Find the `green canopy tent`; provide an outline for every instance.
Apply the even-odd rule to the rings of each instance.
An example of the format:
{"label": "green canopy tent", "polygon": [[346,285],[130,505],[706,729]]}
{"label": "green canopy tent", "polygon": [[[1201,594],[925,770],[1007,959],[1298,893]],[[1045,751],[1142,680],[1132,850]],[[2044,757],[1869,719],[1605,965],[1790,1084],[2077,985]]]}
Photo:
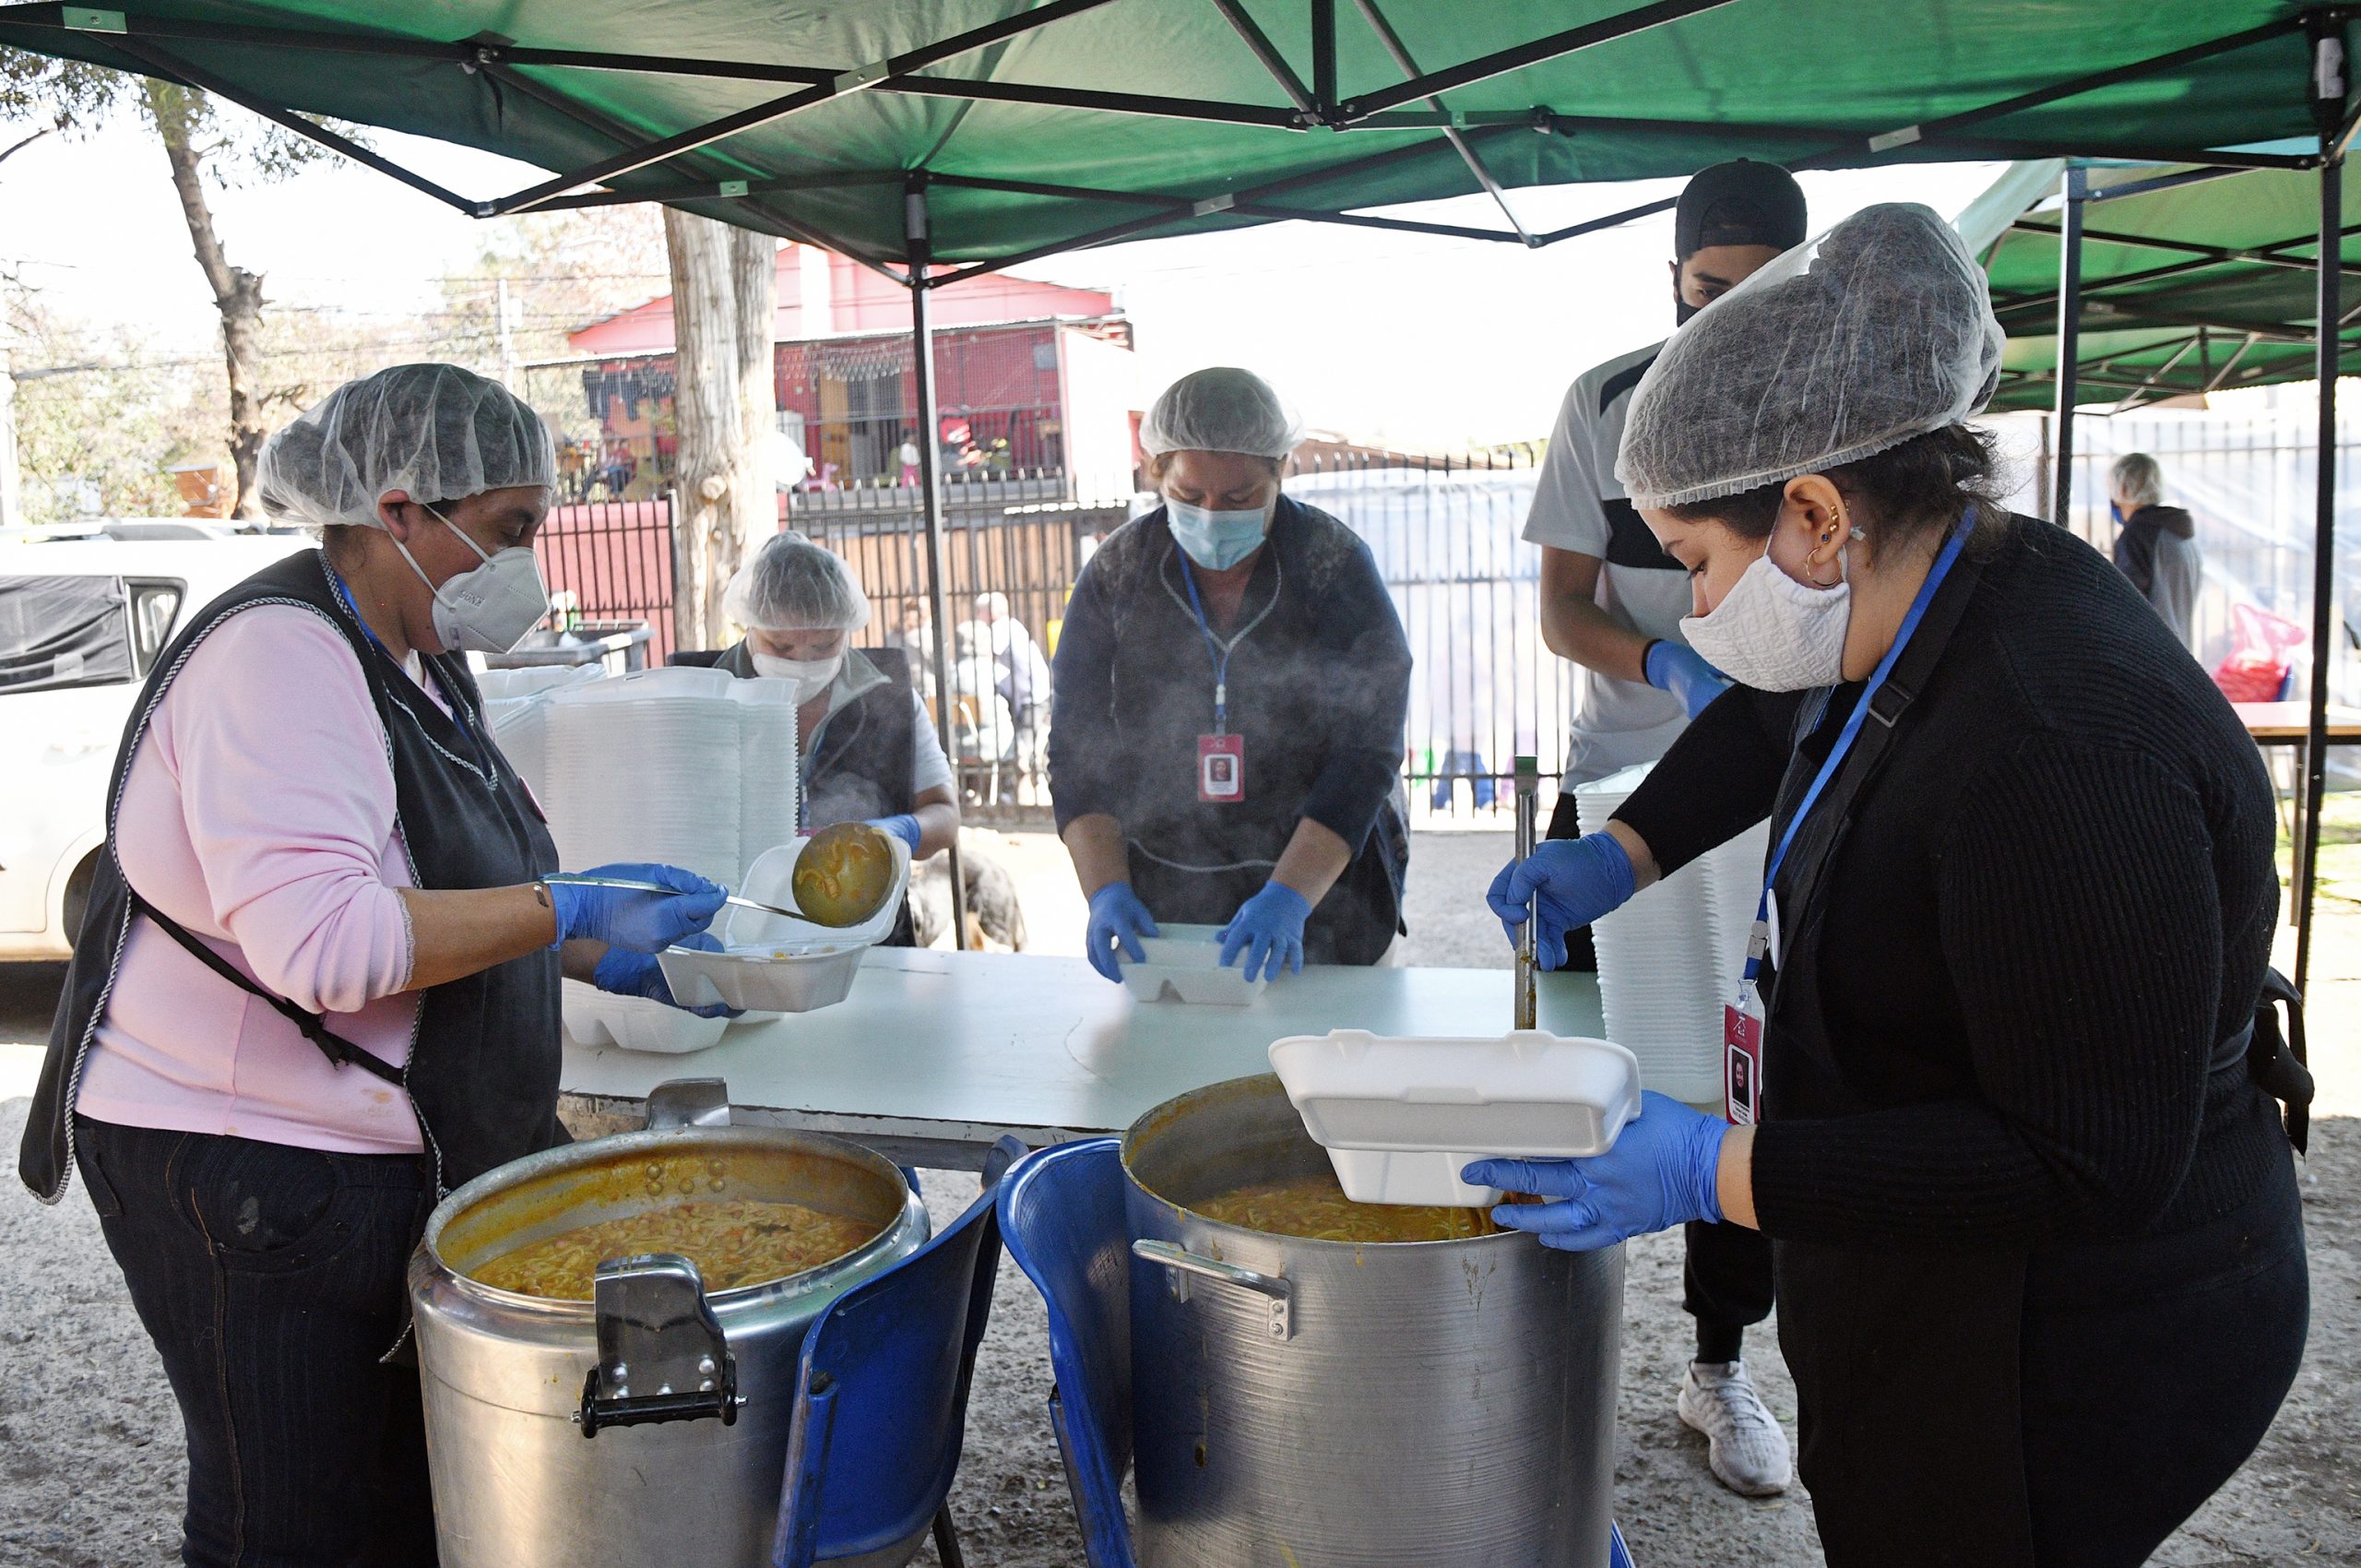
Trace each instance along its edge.
{"label": "green canopy tent", "polygon": [[[2070,374],[2079,399],[2130,408],[2169,397],[2306,379],[2315,374],[2319,177],[2314,173],[2180,165],[2090,167],[2084,172],[2077,360]],[[1996,408],[2054,408],[2058,391],[2058,307],[2066,198],[2055,175],[2047,192],[2014,217],[1983,256],[2009,344]],[[2346,318],[2340,332],[2339,358],[2346,374],[2361,372],[2361,327]],[[2348,279],[2361,275],[2361,227],[2346,227],[2339,262]],[[2349,165],[2343,174],[2343,204],[2361,211],[2361,174]]]}
{"label": "green canopy tent", "polygon": [[[153,0],[125,11],[56,5],[0,6],[0,42],[168,77],[245,105],[474,216],[553,208],[656,200],[845,252],[911,288],[920,423],[935,422],[927,292],[945,281],[1078,246],[1294,219],[1541,245],[1667,207],[1663,201],[1540,234],[1518,221],[1510,192],[1532,184],[1678,175],[1739,155],[1818,169],[1896,161],[2065,156],[2299,172],[2338,163],[2355,125],[2343,53],[2355,6],[2304,1],[1887,0],[1866,24],[1859,0],[884,0],[825,7],[747,0]],[[314,115],[433,137],[539,164],[552,176],[489,200],[457,195],[315,123]],[[1482,191],[1493,195],[1501,225],[1446,224],[1368,209]],[[931,443],[920,444],[932,596],[941,625],[940,490]],[[2321,182],[2324,231],[2339,232],[2334,179]],[[2316,805],[2323,777],[2316,743],[2308,784]],[[2298,893],[2308,942],[2309,882]]]}

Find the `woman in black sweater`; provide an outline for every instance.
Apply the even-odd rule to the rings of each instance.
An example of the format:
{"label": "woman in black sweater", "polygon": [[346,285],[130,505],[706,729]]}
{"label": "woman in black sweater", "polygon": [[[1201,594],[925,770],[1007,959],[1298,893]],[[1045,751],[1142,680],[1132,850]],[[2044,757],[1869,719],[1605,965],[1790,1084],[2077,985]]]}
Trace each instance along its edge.
{"label": "woman in black sweater", "polygon": [[[1699,316],[1641,386],[1619,467],[1649,526],[1697,579],[1692,644],[1742,683],[1708,707],[1603,833],[1553,846],[1501,874],[1493,906],[1513,922],[1536,892],[1545,929],[1589,921],[1767,814],[1777,847],[1753,992],[1736,1001],[1728,1121],[1654,1096],[1608,1156],[1559,1166],[1485,1161],[1469,1178],[1560,1200],[1497,1211],[1501,1221],[1580,1249],[1696,1218],[1757,1226],[1774,1241],[1781,1341],[1798,1386],[1802,1469],[1832,1564],[2138,1564],[2253,1451],[2297,1370],[2308,1309],[2300,1208],[2265,1045],[2249,1046],[2278,908],[2272,793],[2256,754],[2224,699],[2124,578],[2080,540],[1994,504],[1987,441],[1956,422],[1987,398],[1999,341],[1978,274],[1949,229],[1922,208],[1872,208]],[[1733,367],[1779,365],[1750,386]]]}

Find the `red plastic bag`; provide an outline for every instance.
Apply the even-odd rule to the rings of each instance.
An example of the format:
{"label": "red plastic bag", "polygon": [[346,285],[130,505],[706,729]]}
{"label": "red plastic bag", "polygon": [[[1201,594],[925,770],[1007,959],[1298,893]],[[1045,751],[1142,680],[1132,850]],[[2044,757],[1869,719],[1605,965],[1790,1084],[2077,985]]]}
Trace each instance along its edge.
{"label": "red plastic bag", "polygon": [[2280,700],[2290,685],[2291,654],[2309,639],[2305,628],[2244,603],[2232,605],[2234,648],[2212,677],[2231,702],[2256,703]]}

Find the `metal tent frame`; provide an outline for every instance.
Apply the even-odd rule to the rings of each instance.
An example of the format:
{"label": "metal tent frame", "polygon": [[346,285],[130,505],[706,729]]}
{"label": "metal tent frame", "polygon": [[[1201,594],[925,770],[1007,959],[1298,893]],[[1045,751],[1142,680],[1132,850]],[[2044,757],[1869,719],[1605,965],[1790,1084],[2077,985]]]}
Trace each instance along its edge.
{"label": "metal tent frame", "polygon": [[[931,431],[936,400],[929,292],[935,287],[1049,255],[1165,231],[1287,220],[1542,247],[1667,209],[1662,199],[1537,234],[1518,220],[1487,154],[1529,136],[1696,138],[1715,131],[1757,139],[1791,168],[1841,168],[1906,160],[2061,157],[2321,172],[2319,263],[2320,427],[2306,841],[2297,847],[2298,986],[2308,971],[2324,744],[2333,571],[2334,407],[2341,292],[2341,167],[2361,115],[2350,107],[2343,35],[2361,6],[2288,0],[2283,15],[2144,58],[2069,74],[2001,100],[1865,137],[1854,128],[1737,122],[1715,110],[1689,120],[1563,115],[1548,108],[1465,111],[1446,106],[1444,94],[1713,13],[1762,9],[1774,0],[1652,0],[1436,68],[1421,68],[1378,0],[1351,2],[1404,80],[1374,91],[1341,94],[1337,0],[1282,0],[1307,7],[1309,80],[1241,0],[1207,0],[1287,101],[1282,105],[923,74],[1111,4],[1114,0],[1048,0],[866,64],[816,65],[525,45],[492,33],[445,41],[378,30],[282,23],[269,4],[152,0],[156,9],[106,9],[54,4],[0,6],[0,42],[147,72],[231,101],[474,218],[623,203],[730,204],[731,220],[848,255],[909,290],[919,420]],[[990,101],[1301,134],[1430,133],[1365,156],[1234,188],[1145,191],[1007,179],[917,166],[766,175],[715,150],[720,142],[860,93],[950,99],[966,110]],[[553,113],[610,149],[550,178],[490,201],[463,197],[297,110],[191,60],[189,51],[229,47],[239,55],[451,65]],[[1977,133],[1986,125],[2300,36],[2308,44],[2300,94],[2318,136],[2317,148],[2176,147],[2081,129],[2037,142]],[[938,271],[930,191],[939,187],[1142,208],[1135,216]],[[657,137],[529,71],[767,83],[786,89],[755,104]],[[1501,208],[1499,230],[1351,211],[1350,179],[1432,156],[1442,149]],[[2068,174],[2059,321],[2058,504],[2069,492],[2082,209],[2095,196],[2076,169]],[[830,232],[792,198],[862,186],[899,186],[904,196],[899,254]],[[949,692],[938,453],[919,444],[937,689]],[[955,844],[951,866],[954,930],[965,945],[965,889]],[[2287,97],[2256,109],[2256,123],[2293,105],[2297,83]],[[1687,154],[1691,171],[1723,151]],[[948,751],[949,705],[936,716]],[[1398,17],[1421,0],[1387,0]]]}

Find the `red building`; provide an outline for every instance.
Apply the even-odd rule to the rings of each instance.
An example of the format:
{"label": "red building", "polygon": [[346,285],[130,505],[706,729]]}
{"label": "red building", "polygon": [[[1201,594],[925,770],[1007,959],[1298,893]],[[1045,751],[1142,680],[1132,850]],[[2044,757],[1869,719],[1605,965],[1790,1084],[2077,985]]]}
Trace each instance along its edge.
{"label": "red building", "polygon": [[[1108,293],[992,274],[948,285],[931,295],[940,424],[934,434],[947,477],[1019,478],[1129,475],[1138,397],[1132,369],[1130,327]],[[904,488],[910,481],[905,446],[917,439],[908,292],[849,258],[788,242],[778,253],[776,383],[781,431],[810,462],[803,487],[818,492]],[[639,496],[659,490],[671,463],[674,322],[668,294],[572,333],[587,403],[607,440],[601,454],[576,454],[578,493]]]}

